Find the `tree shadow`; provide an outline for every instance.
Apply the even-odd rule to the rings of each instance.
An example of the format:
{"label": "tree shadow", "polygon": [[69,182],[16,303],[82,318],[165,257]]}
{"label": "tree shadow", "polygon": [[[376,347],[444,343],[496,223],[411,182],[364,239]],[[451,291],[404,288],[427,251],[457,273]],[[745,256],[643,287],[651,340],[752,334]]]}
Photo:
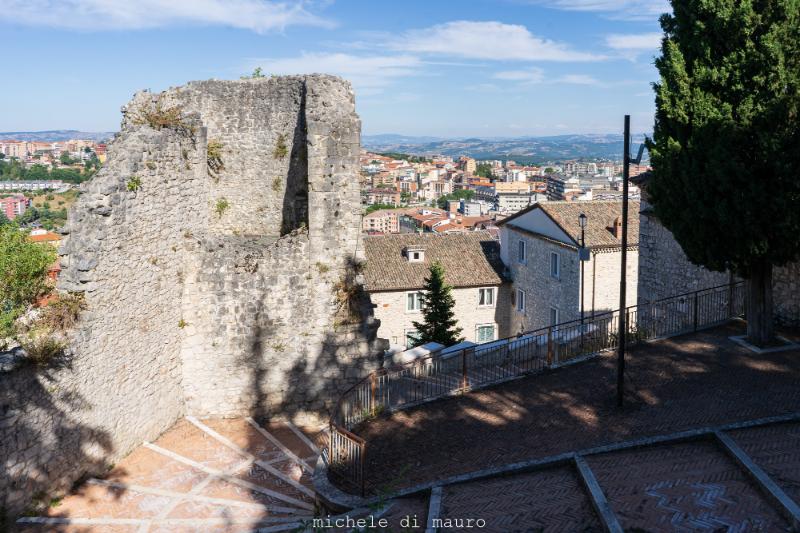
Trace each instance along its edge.
{"label": "tree shadow", "polygon": [[[0,373],[0,426],[3,436],[1,440],[3,460],[0,465],[0,530],[14,530],[12,522],[19,514],[43,514],[54,517],[68,517],[68,512],[59,511],[56,498],[62,496],[86,476],[101,476],[109,469],[105,459],[115,451],[111,435],[104,430],[91,427],[80,421],[77,414],[95,407],[89,399],[74,390],[61,390],[63,381],[73,369],[69,358],[63,358],[46,367],[26,364],[8,372]],[[59,526],[48,526],[48,531],[60,531]],[[28,504],[32,497],[34,504]]]}
{"label": "tree shadow", "polygon": [[616,401],[616,356],[611,352],[594,359],[448,399],[443,399],[368,421],[355,431],[367,441],[367,484],[373,493],[396,472],[405,472],[403,487],[495,466],[544,457],[637,438],[800,411],[800,400],[795,391],[800,372],[798,352],[775,353],[771,365],[759,365],[763,356],[745,352],[727,338],[743,328],[739,324],[730,324],[718,328],[630,347],[627,357],[625,406],[618,408]]}

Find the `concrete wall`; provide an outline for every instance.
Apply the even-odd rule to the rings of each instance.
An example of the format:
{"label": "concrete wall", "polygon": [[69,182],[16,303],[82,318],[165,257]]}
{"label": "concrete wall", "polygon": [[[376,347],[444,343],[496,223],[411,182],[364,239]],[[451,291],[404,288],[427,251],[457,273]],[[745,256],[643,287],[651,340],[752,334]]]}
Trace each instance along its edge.
{"label": "concrete wall", "polygon": [[[65,489],[84,472],[97,473],[147,439],[154,439],[183,414],[322,417],[340,392],[380,363],[375,322],[369,318],[345,326],[334,288],[344,279],[351,279],[360,228],[357,162],[361,129],[349,83],[327,75],[256,80],[195,82],[160,94],[138,93],[125,109],[121,131],[110,147],[108,164],[87,184],[71,213],[61,256],[62,266],[61,289],[84,292],[88,306],[72,336],[72,357],[60,368],[37,370],[27,367],[0,374],[0,456],[3,460],[0,478],[0,506],[10,513],[20,512],[35,493]],[[179,107],[182,123],[157,130],[142,122],[143,109]],[[222,142],[222,170],[214,173],[207,163],[208,140]],[[134,175],[142,184],[136,192],[127,189]],[[217,213],[217,200],[228,201],[228,209]],[[286,155],[275,153],[279,143],[286,143]]]}
{"label": "concrete wall", "polygon": [[[509,285],[495,286],[495,305],[488,307],[478,306],[479,288],[453,288],[453,296],[455,301],[454,312],[459,325],[463,330],[461,334],[468,341],[476,342],[477,325],[495,325],[495,339],[503,338],[511,335],[508,325]],[[377,337],[390,341],[391,345],[405,345],[406,332],[414,329],[412,322],[424,320],[421,311],[407,311],[407,294],[411,291],[370,292],[370,299],[374,307],[374,317],[381,322]]]}

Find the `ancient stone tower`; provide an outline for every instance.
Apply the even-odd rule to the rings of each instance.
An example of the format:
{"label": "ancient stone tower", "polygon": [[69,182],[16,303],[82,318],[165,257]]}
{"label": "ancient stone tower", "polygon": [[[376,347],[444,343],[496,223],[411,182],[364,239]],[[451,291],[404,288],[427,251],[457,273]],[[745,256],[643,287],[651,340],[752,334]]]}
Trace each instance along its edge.
{"label": "ancient stone tower", "polygon": [[17,435],[13,441],[0,441],[0,451],[19,469],[0,484],[8,510],[45,485],[49,491],[125,454],[142,441],[154,438],[182,415],[323,416],[339,392],[378,365],[374,323],[342,312],[353,293],[353,258],[358,254],[360,205],[357,169],[360,128],[349,83],[329,75],[245,80],[196,82],[158,94],[139,92],[123,110],[122,128],[110,147],[107,165],[86,185],[70,216],[61,256],[60,289],[85,292],[88,306],[73,337],[71,366],[53,371],[47,381],[27,370],[5,378],[0,423]]}

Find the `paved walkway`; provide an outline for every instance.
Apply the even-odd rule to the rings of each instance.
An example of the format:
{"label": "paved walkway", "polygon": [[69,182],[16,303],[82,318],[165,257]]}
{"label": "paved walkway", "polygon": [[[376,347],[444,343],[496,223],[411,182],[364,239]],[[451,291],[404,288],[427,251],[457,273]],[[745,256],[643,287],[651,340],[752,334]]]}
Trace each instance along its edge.
{"label": "paved walkway", "polygon": [[[753,462],[753,468],[737,463],[722,441],[712,435],[697,440],[647,445],[585,456],[582,460],[602,500],[606,501],[612,531],[621,531],[672,532],[706,531],[711,532],[792,531],[791,520],[785,510],[755,478],[754,470],[763,469],[798,512],[798,490],[800,486],[800,421],[724,432]],[[445,486],[438,516],[443,523],[452,525],[442,531],[470,532],[467,520],[485,520],[481,531],[489,533],[508,533],[536,531],[583,532],[604,530],[604,524],[588,484],[573,460],[566,464],[532,472]]]}
{"label": "paved walkway", "polygon": [[623,409],[616,407],[615,358],[611,355],[450,399],[442,400],[373,420],[356,431],[367,439],[367,481],[373,491],[385,487],[406,487],[494,466],[643,437],[800,411],[800,350],[758,355],[730,341],[727,336],[741,333],[742,325],[733,324],[712,330],[646,344],[631,350],[627,360],[628,401]]}

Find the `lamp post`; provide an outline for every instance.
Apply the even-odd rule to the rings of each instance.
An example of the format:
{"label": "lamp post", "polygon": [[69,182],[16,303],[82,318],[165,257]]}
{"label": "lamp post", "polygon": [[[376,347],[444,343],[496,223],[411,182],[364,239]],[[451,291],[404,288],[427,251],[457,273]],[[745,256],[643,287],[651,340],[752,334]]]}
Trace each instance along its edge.
{"label": "lamp post", "polygon": [[580,308],[580,320],[581,342],[581,347],[583,346],[584,332],[585,300],[585,270],[584,266],[586,261],[585,234],[585,230],[587,222],[587,216],[582,211],[578,218],[581,231],[581,239],[579,257],[581,268]]}

